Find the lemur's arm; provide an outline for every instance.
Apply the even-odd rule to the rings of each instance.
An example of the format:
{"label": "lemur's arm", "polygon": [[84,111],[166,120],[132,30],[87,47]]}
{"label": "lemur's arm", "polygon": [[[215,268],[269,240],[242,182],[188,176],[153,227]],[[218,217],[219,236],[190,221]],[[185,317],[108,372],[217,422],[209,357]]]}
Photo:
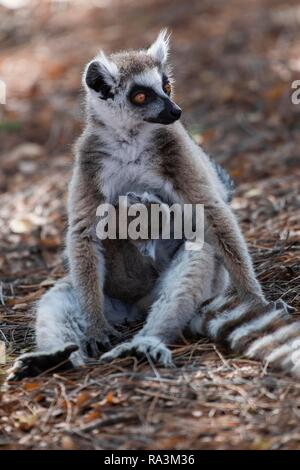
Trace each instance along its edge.
{"label": "lemur's arm", "polygon": [[[105,317],[103,311],[103,296],[102,287],[104,283],[104,258],[101,252],[101,243],[96,244],[90,235],[96,220],[96,210],[98,206],[103,200],[97,187],[94,174],[86,169],[84,165],[78,163],[75,167],[70,186],[69,193],[69,219],[67,239],[67,251],[71,278],[81,308],[86,318],[86,329],[87,343],[89,343],[93,354],[97,355],[98,351],[95,339],[104,345],[109,343],[108,338],[112,330]],[[103,279],[99,279],[102,274]]]}
{"label": "lemur's arm", "polygon": [[208,233],[218,253],[222,256],[224,263],[239,294],[242,298],[252,300],[258,299],[264,301],[264,296],[259,282],[256,277],[246,243],[236,218],[229,206],[221,200],[216,200],[212,199],[212,203],[206,202],[205,207],[205,212],[209,225]]}
{"label": "lemur's arm", "polygon": [[210,177],[208,168],[204,168],[196,159],[185,162],[185,171],[180,171],[180,179],[176,185],[179,198],[186,203],[199,204],[203,204],[205,217],[209,228],[207,234],[210,240],[222,258],[226,267],[239,294],[243,299],[255,300],[264,302],[264,296],[260,285],[256,277],[246,243],[236,218],[231,208],[222,198]]}
{"label": "lemur's arm", "polygon": [[[181,182],[182,192],[181,197],[185,202],[188,198],[193,204],[201,202],[205,206],[204,210],[209,227],[206,233],[206,241],[210,241],[215,247],[224,260],[224,264],[230,273],[234,284],[237,289],[239,294],[243,297],[255,300],[257,298],[262,300],[264,299],[260,284],[256,278],[251,259],[249,255],[247,246],[239,226],[236,218],[229,205],[219,196],[215,190],[213,192],[208,180],[203,186],[203,180],[204,176],[202,172],[197,184],[197,171],[188,180],[189,184],[187,194],[184,194],[186,186],[183,179]],[[150,199],[151,195],[148,196],[149,200],[147,200],[147,195],[136,195],[132,194],[130,203],[140,202],[144,203],[149,211],[151,204],[163,202],[156,198]],[[179,174],[184,175],[184,173]]]}

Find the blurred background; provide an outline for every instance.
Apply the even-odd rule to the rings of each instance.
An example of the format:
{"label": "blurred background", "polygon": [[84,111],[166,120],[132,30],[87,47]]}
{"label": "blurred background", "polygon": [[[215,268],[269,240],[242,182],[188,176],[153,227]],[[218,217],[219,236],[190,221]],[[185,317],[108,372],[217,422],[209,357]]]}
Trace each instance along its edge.
{"label": "blurred background", "polygon": [[[167,26],[172,33],[171,56],[176,82],[176,100],[183,110],[183,121],[198,143],[228,169],[239,186],[233,203],[249,245],[260,280],[269,299],[283,298],[300,312],[300,104],[291,104],[292,82],[300,79],[300,0],[0,0],[0,102],[3,101],[3,82],[6,86],[6,102],[0,106],[0,339],[6,344],[7,364],[0,367],[0,380],[16,354],[30,350],[33,344],[32,325],[32,304],[64,273],[61,254],[66,224],[66,192],[72,165],[72,147],[83,126],[84,101],[81,86],[81,75],[85,64],[102,48],[108,53],[122,49],[147,47],[155,38],[161,28]],[[153,448],[241,448],[299,448],[299,384],[266,376],[260,365],[237,359],[224,360],[211,344],[183,344],[175,352],[177,363],[183,368],[192,358],[198,373],[194,376],[187,374],[189,384],[196,378],[198,400],[192,387],[186,393],[178,381],[178,397],[167,403],[155,393],[149,409],[144,403],[149,393],[149,384],[145,381],[145,394],[138,380],[134,394],[128,394],[133,407],[149,426],[125,419],[123,434],[117,421],[111,432],[115,436],[103,441],[81,441],[79,446],[113,446]],[[66,381],[61,384],[57,377],[44,378],[42,399],[38,393],[36,412],[31,412],[34,400],[29,393],[39,389],[39,383],[30,384],[0,397],[0,446],[71,448],[75,443],[57,437],[63,425]],[[123,401],[108,389],[107,401],[103,400],[105,371],[98,367],[91,375],[78,370],[79,384],[95,377],[94,406],[85,423],[97,418],[98,402],[122,412]],[[78,384],[75,379],[67,383],[76,398]],[[59,409],[52,413],[47,409],[56,399]],[[81,425],[82,413],[74,414],[77,425]],[[129,391],[126,380],[124,394]]]}
{"label": "blurred background", "polygon": [[[6,105],[1,107],[1,161],[4,173],[1,177],[0,191],[10,190],[21,182],[23,169],[30,177],[38,172],[49,174],[59,153],[70,158],[70,146],[81,129],[83,103],[80,93],[81,74],[85,63],[101,48],[108,52],[126,48],[140,48],[149,45],[161,28],[167,26],[172,33],[172,61],[177,82],[177,100],[183,108],[185,121],[201,143],[220,160],[227,163],[235,176],[247,179],[255,169],[255,178],[270,175],[278,164],[281,171],[289,171],[297,164],[299,143],[300,106],[291,105],[291,82],[300,77],[300,2],[292,0],[208,0],[39,0],[0,0],[0,77],[7,85]],[[6,154],[21,144],[29,142],[39,144],[46,156],[31,162],[21,159],[21,171],[13,172]],[[281,164],[284,158],[285,170]]]}

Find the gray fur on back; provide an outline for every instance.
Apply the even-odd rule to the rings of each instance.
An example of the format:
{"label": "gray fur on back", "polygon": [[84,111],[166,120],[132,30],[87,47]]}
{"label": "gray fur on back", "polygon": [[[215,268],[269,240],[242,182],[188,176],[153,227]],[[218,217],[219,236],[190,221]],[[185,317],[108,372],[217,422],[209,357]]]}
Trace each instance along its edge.
{"label": "gray fur on back", "polygon": [[210,158],[212,165],[225,189],[226,189],[227,197],[227,202],[231,201],[234,195],[235,191],[235,184],[229,173],[225,170],[223,166],[222,166],[218,163],[211,157]]}

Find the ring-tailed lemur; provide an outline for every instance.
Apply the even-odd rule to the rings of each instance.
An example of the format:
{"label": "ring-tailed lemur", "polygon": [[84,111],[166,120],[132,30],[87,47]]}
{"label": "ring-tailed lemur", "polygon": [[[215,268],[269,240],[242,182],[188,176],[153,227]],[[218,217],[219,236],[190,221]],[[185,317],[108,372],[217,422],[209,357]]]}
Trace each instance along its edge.
{"label": "ring-tailed lemur", "polygon": [[[128,315],[147,309],[147,318],[142,329],[131,341],[120,344],[103,355],[102,360],[111,360],[121,355],[132,353],[142,353],[165,365],[172,364],[171,353],[167,346],[186,326],[213,339],[227,342],[232,349],[254,357],[267,358],[270,362],[281,361],[281,365],[291,368],[291,355],[297,359],[293,367],[299,368],[300,336],[300,322],[290,324],[289,307],[282,302],[268,303],[256,278],[247,247],[236,219],[228,203],[232,189],[230,178],[195,144],[179,120],[182,110],[173,102],[172,81],[167,63],[168,39],[164,30],[148,50],[119,52],[108,57],[101,53],[87,65],[83,78],[86,95],[87,122],[85,130],[77,142],[74,169],[69,191],[67,249],[69,276],[60,281],[40,299],[37,309],[36,332],[37,352],[20,356],[9,377],[13,380],[29,375],[34,375],[65,360],[76,366],[84,363],[88,354],[99,357],[99,346],[110,347],[109,336],[118,334],[112,325]],[[200,251],[186,251],[183,243],[177,244],[161,271],[159,255],[150,261],[136,246],[122,240],[102,242],[92,236],[98,204],[105,202],[116,204],[119,196],[132,192],[143,200],[145,192],[168,204],[177,203],[204,204],[206,241]],[[236,304],[228,308],[227,288],[232,285],[237,291]]]}

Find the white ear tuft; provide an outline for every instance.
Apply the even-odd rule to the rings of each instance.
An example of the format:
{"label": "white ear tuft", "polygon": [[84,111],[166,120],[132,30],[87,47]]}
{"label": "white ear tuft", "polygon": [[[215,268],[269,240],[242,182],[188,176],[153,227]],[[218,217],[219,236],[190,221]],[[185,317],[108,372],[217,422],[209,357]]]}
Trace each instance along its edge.
{"label": "white ear tuft", "polygon": [[153,44],[150,47],[147,52],[148,54],[163,65],[166,63],[168,57],[169,47],[170,34],[168,34],[168,32],[166,28],[162,30],[161,30],[157,38]]}
{"label": "white ear tuft", "polygon": [[88,63],[86,67],[83,76],[83,83],[86,87],[94,90],[98,92],[104,87],[112,89],[118,84],[119,73],[118,70],[117,65],[106,56],[102,50],[92,61]]}
{"label": "white ear tuft", "polygon": [[112,84],[116,84],[118,77],[119,74],[118,69],[116,64],[107,57],[103,51],[99,51],[101,52],[95,57],[95,60],[99,63],[103,76],[107,81],[107,83]]}

